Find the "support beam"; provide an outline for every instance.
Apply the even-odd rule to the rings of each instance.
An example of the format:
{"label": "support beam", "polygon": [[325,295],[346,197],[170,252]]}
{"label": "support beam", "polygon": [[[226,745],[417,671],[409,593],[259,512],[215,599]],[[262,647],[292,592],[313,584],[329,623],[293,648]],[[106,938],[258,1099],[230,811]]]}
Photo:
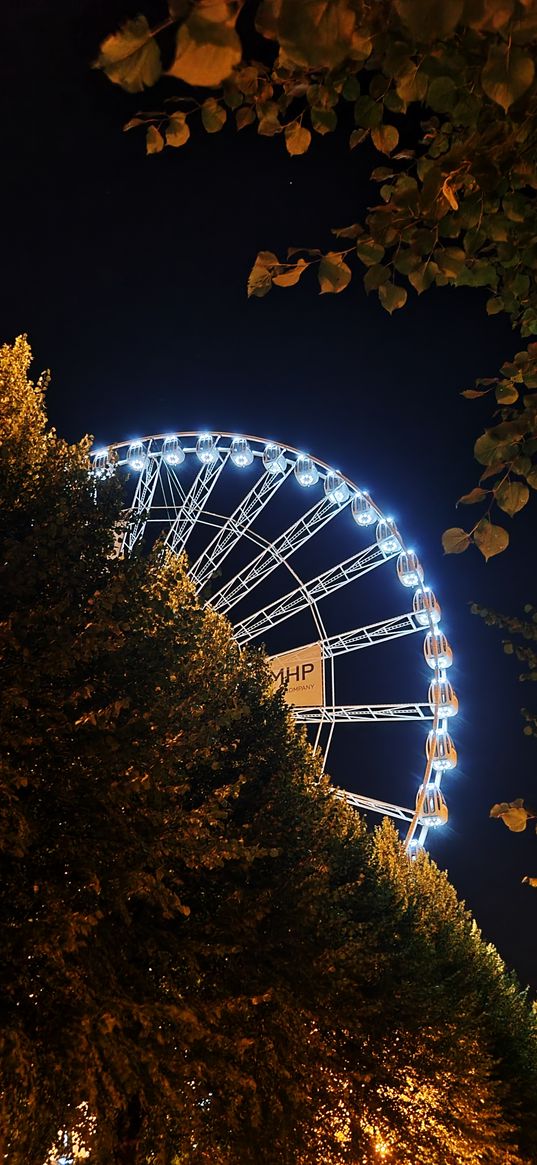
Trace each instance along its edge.
{"label": "support beam", "polygon": [[395,555],[384,556],[375,543],[319,575],[302,586],[295,589],[258,611],[249,616],[234,626],[234,635],[239,643],[245,643],[267,631],[307,607],[312,602],[317,601],[330,594],[393,558]]}
{"label": "support beam", "polygon": [[198,588],[202,587],[211,577],[244,534],[252,525],[259,514],[271,499],[293,470],[293,466],[291,462],[286,471],[280,475],[266,471],[241,502],[209,545],[204,550],[192,567],[189,573]]}
{"label": "support beam", "polygon": [[340,512],[350,502],[350,497],[339,504],[325,497],[300,518],[212,597],[211,606],[221,613],[226,613],[271,573]]}
{"label": "support beam", "polygon": [[358,809],[371,811],[379,814],[383,816],[389,816],[395,819],[411,822],[413,815],[413,811],[404,807],[384,802],[374,798],[370,798],[353,793],[340,789],[334,790],[336,796],[345,801],[353,807]]}
{"label": "support beam", "polygon": [[293,713],[298,723],[305,724],[314,724],[390,722],[433,720],[433,713],[428,703],[400,704],[368,705],[346,705],[330,707],[293,707]]}
{"label": "support beam", "polygon": [[139,476],[129,517],[122,544],[121,553],[130,553],[141,539],[145,528],[153,501],[160,470],[160,458],[150,455],[150,443],[147,449],[148,455]]}
{"label": "support beam", "polygon": [[165,546],[177,555],[182,552],[191,533],[223,469],[230,451],[226,450],[220,453],[215,461],[203,464],[197,475],[166,536]]}

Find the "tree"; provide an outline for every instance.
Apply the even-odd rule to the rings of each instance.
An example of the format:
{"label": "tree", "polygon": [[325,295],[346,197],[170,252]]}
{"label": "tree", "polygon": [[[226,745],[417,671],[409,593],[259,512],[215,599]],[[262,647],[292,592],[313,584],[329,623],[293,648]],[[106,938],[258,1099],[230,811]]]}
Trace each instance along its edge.
{"label": "tree", "polygon": [[[114,532],[122,510],[116,478],[91,476],[87,440],[70,448],[45,426],[44,381],[28,381],[29,345],[21,339],[0,349],[2,440],[0,448],[1,654],[4,695],[1,712],[2,988],[0,1083],[2,1155],[15,1165],[42,1165],[58,1134],[89,1152],[90,1165],[255,1165],[373,1164],[392,1150],[403,1165],[420,1160],[426,1165],[528,1164],[532,1161],[537,1040],[530,1010],[491,953],[489,974],[484,949],[447,883],[426,860],[410,866],[394,831],[384,827],[375,839],[358,816],[336,796],[278,695],[272,694],[263,655],[238,649],[226,620],[198,604],[182,560],[166,556],[160,546],[146,557],[114,558]],[[493,987],[509,1037],[483,1009]]]}
{"label": "tree", "polygon": [[[337,242],[328,250],[290,248],[284,260],[269,250],[259,253],[248,279],[248,294],[261,298],[273,288],[295,286],[310,267],[316,270],[321,293],[338,294],[350,284],[354,266],[365,267],[364,284],[390,314],[404,306],[410,290],[420,294],[432,286],[468,286],[488,289],[487,313],[506,312],[525,338],[537,334],[537,206],[537,85],[534,60],[537,43],[537,18],[533,0],[320,0],[260,0],[243,6],[242,0],[215,5],[211,0],[172,0],[165,17],[151,26],[145,14],[130,20],[102,40],[96,66],[132,94],[154,85],[163,74],[181,82],[177,99],[167,98],[163,112],[139,111],[123,128],[145,127],[147,154],[185,145],[198,118],[208,134],[219,132],[232,115],[239,131],[252,124],[263,137],[280,135],[289,155],[302,155],[312,148],[316,135],[349,131],[348,147],[362,150],[365,168],[380,190],[363,221],[332,230]],[[486,512],[468,533],[458,527],[444,534],[445,552],[460,553],[472,543],[488,558],[506,548],[509,533],[489,519],[492,505],[511,515],[523,507],[537,482],[536,347],[531,343],[500,382],[480,381],[494,392],[501,416],[476,443],[475,455],[492,485],[461,500],[486,501]]]}

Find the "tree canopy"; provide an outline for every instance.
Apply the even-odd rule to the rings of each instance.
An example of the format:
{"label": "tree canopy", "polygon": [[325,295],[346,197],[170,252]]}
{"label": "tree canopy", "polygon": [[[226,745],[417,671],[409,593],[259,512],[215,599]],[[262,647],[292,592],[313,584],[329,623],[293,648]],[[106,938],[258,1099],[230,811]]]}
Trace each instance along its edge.
{"label": "tree canopy", "polygon": [[158,545],[148,556],[114,557],[114,536],[123,503],[115,476],[92,477],[86,440],[71,448],[46,426],[44,382],[28,380],[30,352],[25,339],[0,349],[0,538],[2,553],[0,613],[3,698],[1,713],[2,1015],[0,1078],[2,1153],[14,1165],[42,1165],[60,1130],[97,1165],[236,1165],[346,1165],[392,1157],[405,1165],[529,1164],[536,1158],[537,1029],[534,1011],[493,950],[486,946],[446,880],[425,856],[410,864],[391,825],[374,834],[334,793],[271,683],[262,654],[238,650],[226,620],[198,604],[182,559],[169,558]]}
{"label": "tree canopy", "polygon": [[[404,307],[409,295],[445,286],[485,288],[487,313],[506,312],[525,339],[537,334],[537,82],[535,72],[537,15],[533,0],[258,0],[254,3],[171,0],[163,18],[151,23],[143,12],[103,39],[95,64],[115,83],[136,95],[165,76],[178,81],[177,97],[166,97],[162,111],[138,110],[124,128],[145,127],[147,154],[185,146],[197,121],[208,134],[218,133],[230,119],[239,132],[252,125],[261,136],[280,136],[289,155],[302,155],[314,146],[316,136],[338,131],[350,149],[362,151],[372,187],[370,209],[353,224],[331,228],[335,240],[329,249],[290,247],[284,259],[269,250],[259,252],[248,279],[248,295],[263,297],[274,287],[295,286],[310,268],[316,272],[320,293],[339,294],[350,284],[355,269],[364,270],[363,284],[390,314]],[[460,553],[473,543],[487,559],[507,548],[509,532],[490,518],[497,509],[511,517],[526,505],[537,484],[537,345],[533,342],[502,368],[500,378],[482,380],[464,395],[491,394],[497,409],[485,433],[475,443],[475,457],[483,469],[479,485],[461,499],[462,504],[483,503],[485,510],[469,531],[456,527],[443,534],[445,552]]]}

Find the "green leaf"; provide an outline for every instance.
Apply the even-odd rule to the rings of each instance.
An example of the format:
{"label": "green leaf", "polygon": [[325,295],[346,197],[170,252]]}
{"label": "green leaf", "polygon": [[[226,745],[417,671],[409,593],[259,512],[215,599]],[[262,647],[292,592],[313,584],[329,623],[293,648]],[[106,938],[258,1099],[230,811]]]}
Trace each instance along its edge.
{"label": "green leaf", "polygon": [[152,125],[148,127],[146,134],[146,153],[149,155],[161,152],[164,148],[165,142],[163,137],[157,127]]}
{"label": "green leaf", "polygon": [[350,135],[349,140],[349,145],[352,150],[358,145],[362,143],[369,135],[369,129],[360,129],[358,130],[353,130]]}
{"label": "green leaf", "polygon": [[418,43],[427,43],[448,38],[454,31],[462,15],[464,4],[463,0],[395,0],[395,7],[403,23],[410,31]]}
{"label": "green leaf", "polygon": [[230,15],[231,6],[223,3],[217,6],[224,19],[205,19],[201,9],[194,9],[188,19],[178,29],[174,59],[167,73],[193,86],[217,87],[230,75],[234,67],[239,64],[242,56],[242,48],[240,40],[233,26],[234,18]]}
{"label": "green leaf", "polygon": [[484,557],[486,561],[505,550],[509,543],[509,536],[506,530],[499,526],[492,524],[488,518],[483,518],[474,531],[474,542]]}
{"label": "green leaf", "polygon": [[535,73],[535,67],[532,57],[518,48],[507,44],[490,44],[487,61],[481,73],[481,83],[484,91],[491,100],[498,104],[507,112],[510,106],[520,98],[532,85]]}
{"label": "green leaf", "polygon": [[459,554],[465,551],[470,544],[471,540],[469,534],[461,528],[449,528],[442,535],[442,546],[446,554]]}
{"label": "green leaf", "polygon": [[375,264],[369,268],[364,277],[363,282],[367,293],[378,288],[389,280],[390,276],[390,268],[381,264]]}
{"label": "green leaf", "polygon": [[309,148],[311,141],[311,133],[307,128],[303,127],[296,121],[285,127],[285,142],[288,153],[292,156],[304,154]]}
{"label": "green leaf", "polygon": [[528,486],[520,482],[504,482],[495,492],[495,499],[499,507],[505,512],[511,516],[513,516],[523,508],[527,503],[529,499],[529,490]]}
{"label": "green leaf", "polygon": [[457,95],[457,87],[451,77],[444,76],[433,79],[427,91],[427,105],[436,112],[447,112],[453,110]]}
{"label": "green leaf", "polygon": [[376,149],[383,153],[389,154],[397,147],[399,140],[399,135],[398,131],[393,125],[382,124],[377,127],[373,128],[371,132],[371,137]]}
{"label": "green leaf", "polygon": [[255,122],[256,118],[255,111],[251,106],[243,105],[236,111],[235,118],[237,130],[239,131],[243,128]]}
{"label": "green leaf", "polygon": [[321,294],[326,293],[338,293],[344,290],[348,285],[352,276],[351,270],[341,257],[336,253],[328,253],[321,258],[318,270],[318,276]]}
{"label": "green leaf", "polygon": [[435,263],[429,261],[408,274],[408,279],[418,294],[420,294],[429,288],[433,282],[438,269]]}
{"label": "green leaf", "polygon": [[524,806],[523,799],[520,798],[510,803],[498,803],[492,806],[490,812],[490,817],[494,819],[501,819],[510,831],[515,832],[523,832],[526,828],[528,819],[532,819],[535,815],[533,811]]}
{"label": "green leaf", "polygon": [[190,129],[187,123],[185,114],[180,112],[172,115],[169,120],[165,133],[166,140],[166,144],[172,147],[179,147],[185,144],[190,136]]}
{"label": "green leaf", "polygon": [[493,439],[487,431],[477,439],[474,445],[474,457],[480,464],[485,465],[492,464],[495,460],[499,460],[498,453],[498,442]]}
{"label": "green leaf", "polygon": [[489,492],[479,487],[476,487],[465,495],[461,496],[458,500],[457,504],[474,504],[484,501]]}
{"label": "green leaf", "polygon": [[383,116],[383,109],[382,104],[373,100],[368,96],[361,96],[356,101],[354,107],[354,115],[355,123],[361,127],[371,129],[377,127],[381,124]]}
{"label": "green leaf", "polygon": [[467,399],[476,399],[484,396],[488,394],[488,390],[481,390],[469,389],[461,392],[461,396]]}
{"label": "green leaf", "polygon": [[203,125],[207,133],[215,133],[220,131],[225,123],[227,118],[227,110],[214,98],[208,98],[203,103],[201,109],[201,117]]}
{"label": "green leaf", "polygon": [[406,289],[393,283],[385,283],[379,287],[378,292],[381,304],[390,315],[395,311],[403,307],[407,300],[407,293]]}
{"label": "green leaf", "polygon": [[113,83],[118,84],[129,92],[135,93],[155,84],[162,71],[160,52],[145,16],[139,15],[121,26],[118,32],[106,38],[100,46],[100,52],[94,67],[102,69]]}
{"label": "green leaf", "polygon": [[311,108],[310,115],[313,129],[318,133],[322,135],[334,131],[337,125],[337,115],[333,109],[327,109]]}
{"label": "green leaf", "polygon": [[537,465],[526,476],[526,480],[529,485],[533,489],[537,490]]}
{"label": "green leaf", "polygon": [[371,240],[367,242],[363,241],[359,241],[356,246],[357,255],[366,266],[372,266],[381,262],[385,254],[385,248],[381,245]]}

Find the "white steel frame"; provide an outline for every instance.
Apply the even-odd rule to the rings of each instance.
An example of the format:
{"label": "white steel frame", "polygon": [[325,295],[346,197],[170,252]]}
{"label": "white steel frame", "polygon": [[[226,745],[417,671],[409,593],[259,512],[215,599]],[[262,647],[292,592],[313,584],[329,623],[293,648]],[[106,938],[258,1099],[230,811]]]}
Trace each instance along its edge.
{"label": "white steel frame", "polygon": [[[319,500],[318,490],[335,471],[319,458],[311,458],[318,475],[318,485],[303,492],[317,498],[312,506],[270,543],[255,528],[256,519],[293,474],[300,451],[290,445],[280,445],[281,463],[275,473],[261,461],[268,443],[259,437],[246,436],[255,461],[261,462],[262,473],[230,514],[219,514],[208,509],[213,490],[231,458],[233,433],[189,431],[172,435],[181,441],[185,459],[196,459],[198,438],[212,436],[214,458],[200,465],[187,492],[181,483],[182,465],[169,464],[165,457],[166,433],[142,438],[144,454],[122,540],[121,552],[130,554],[142,543],[147,526],[157,525],[165,533],[164,545],[175,554],[183,552],[195,527],[207,526],[210,539],[189,570],[198,590],[203,589],[243,538],[258,550],[254,557],[205,601],[216,611],[227,615],[279,566],[284,566],[297,585],[252,614],[234,621],[234,632],[239,644],[243,646],[307,608],[311,613],[328,674],[327,695],[324,706],[293,708],[297,723],[316,726],[314,748],[319,747],[323,728],[328,732],[322,743],[325,761],[335,727],[344,723],[379,723],[421,720],[432,726],[433,737],[447,730],[447,720],[441,716],[441,709],[422,702],[354,705],[336,703],[336,657],[436,627],[430,614],[424,627],[413,611],[328,636],[319,605],[322,599],[395,558],[406,548],[399,532],[394,526],[399,545],[387,551],[375,542],[305,582],[299,575],[290,560],[300,548],[351,504],[360,492],[350,478],[337,473],[344,486],[338,499],[325,493]],[[410,853],[423,846],[430,826],[423,806],[431,787],[439,791],[442,773],[435,770],[431,749],[413,810],[339,788],[333,792],[355,807],[388,816],[407,824],[405,843]],[[118,467],[129,465],[129,442],[119,442],[95,453],[95,473],[112,472]],[[385,516],[367,493],[375,526]],[[437,658],[432,678],[443,680],[447,677]],[[415,591],[425,586],[418,580]]]}

